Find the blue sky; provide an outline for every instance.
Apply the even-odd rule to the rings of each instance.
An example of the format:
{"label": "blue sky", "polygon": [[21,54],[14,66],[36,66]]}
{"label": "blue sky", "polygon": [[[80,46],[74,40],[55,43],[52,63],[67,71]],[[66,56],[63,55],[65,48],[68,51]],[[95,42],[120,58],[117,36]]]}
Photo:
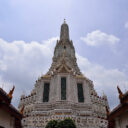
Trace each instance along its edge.
{"label": "blue sky", "polygon": [[[0,82],[2,87],[4,83],[4,88],[8,91],[12,86],[12,84],[15,84],[17,88],[15,95],[18,98],[14,98],[13,102],[16,106],[18,103],[18,99],[23,91],[29,93],[34,86],[35,81],[38,77],[38,76],[47,71],[51,63],[54,48],[56,40],[59,36],[60,30],[60,26],[63,22],[64,17],[69,25],[70,31],[70,37],[73,41],[76,51],[79,66],[84,74],[89,78],[94,81],[95,87],[100,96],[103,91],[107,94],[111,108],[112,108],[118,104],[118,96],[117,92],[116,87],[119,84],[124,93],[128,88],[128,61],[127,57],[128,53],[128,1],[126,0],[58,0],[0,0]],[[48,50],[47,54],[45,53],[46,49]],[[32,61],[34,57],[35,61]]]}

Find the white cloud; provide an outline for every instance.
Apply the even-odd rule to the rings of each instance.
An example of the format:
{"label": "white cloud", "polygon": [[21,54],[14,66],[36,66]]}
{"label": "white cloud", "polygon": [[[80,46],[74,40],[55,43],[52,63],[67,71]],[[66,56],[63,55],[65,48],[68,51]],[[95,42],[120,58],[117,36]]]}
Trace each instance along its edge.
{"label": "white cloud", "polygon": [[[16,90],[15,90],[13,103],[18,104],[20,96],[23,91],[26,91],[26,93],[30,92],[34,86],[35,81],[41,73],[46,73],[48,70],[50,66],[52,60],[53,52],[55,44],[57,37],[55,37],[41,43],[33,41],[34,42],[27,43],[23,41],[14,41],[10,43],[1,39],[0,40],[0,85],[2,86],[4,82],[4,88],[7,92],[12,88],[13,84],[16,86]],[[118,84],[122,86],[123,85],[128,85],[128,81],[126,75],[122,72],[117,69],[105,69],[103,66],[96,64],[91,63],[88,59],[79,55],[77,55],[79,65],[83,73],[90,79],[94,81],[94,84],[97,91],[101,93],[102,90],[104,90],[108,96],[110,102],[112,107],[117,102],[118,97],[117,94],[116,85]],[[112,101],[114,98],[114,102]]]}
{"label": "white cloud", "polygon": [[23,41],[18,41],[8,42],[2,39],[0,39],[0,85],[2,88],[2,85],[7,92],[12,88],[13,84],[16,86],[15,96],[14,101],[17,105],[18,103],[16,97],[19,97],[20,99],[21,92],[26,91],[27,93],[33,88],[35,81],[39,75],[46,72],[48,69],[52,60],[54,45],[55,47],[55,43],[58,38],[59,37],[54,37],[50,39],[41,43],[34,41],[27,43]]}
{"label": "white cloud", "polygon": [[127,29],[128,29],[128,22],[126,22],[124,27]]}
{"label": "white cloud", "polygon": [[90,33],[88,33],[86,37],[81,37],[81,41],[82,39],[87,45],[92,46],[96,46],[105,44],[109,45],[113,45],[120,41],[121,40],[117,37],[113,35],[110,35],[100,31],[101,30],[96,30]]}
{"label": "white cloud", "polygon": [[7,66],[3,63],[4,62],[0,60],[0,69],[3,71],[7,70]]}

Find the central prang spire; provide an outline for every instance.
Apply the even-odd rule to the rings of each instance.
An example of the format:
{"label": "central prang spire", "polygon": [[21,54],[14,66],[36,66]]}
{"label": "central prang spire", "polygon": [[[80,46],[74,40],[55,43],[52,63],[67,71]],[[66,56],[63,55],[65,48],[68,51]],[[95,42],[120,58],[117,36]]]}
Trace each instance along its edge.
{"label": "central prang spire", "polygon": [[61,26],[60,39],[61,40],[69,40],[69,28],[67,24],[66,23],[65,19],[64,18],[64,22]]}
{"label": "central prang spire", "polygon": [[56,74],[64,71],[60,70],[65,68],[68,72],[69,73],[75,75],[82,75],[82,73],[81,73],[79,68],[77,64],[75,53],[75,48],[74,50],[73,42],[70,40],[69,35],[69,28],[65,20],[64,21],[62,25],[61,26],[60,35],[60,39],[61,40],[57,41],[54,52],[53,61],[51,66],[47,74],[50,75]]}

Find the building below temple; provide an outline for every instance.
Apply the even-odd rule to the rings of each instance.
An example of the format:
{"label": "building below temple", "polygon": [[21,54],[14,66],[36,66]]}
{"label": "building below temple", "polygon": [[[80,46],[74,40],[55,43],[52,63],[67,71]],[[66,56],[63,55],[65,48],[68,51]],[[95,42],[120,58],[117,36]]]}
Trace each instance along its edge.
{"label": "building below temple", "polygon": [[[1,87],[0,90],[0,128],[21,128],[21,123],[22,115],[22,111],[21,113],[14,107],[13,106],[11,103],[13,91],[14,91],[14,86],[13,88],[9,93],[8,95]],[[23,109],[22,110],[23,112]]]}
{"label": "building below temple", "polygon": [[128,128],[128,90],[124,95],[118,86],[117,88],[119,93],[119,97],[120,103],[117,107],[112,110],[108,117],[109,123],[109,128]]}
{"label": "building below temple", "polygon": [[77,64],[77,60],[75,54],[75,50],[73,44],[74,43],[70,40],[69,33],[69,28],[65,21],[64,22],[61,27],[60,35],[60,39],[58,40],[57,41],[54,51],[54,55],[52,59],[52,63],[50,68],[48,72],[44,75],[42,76],[36,81],[35,86],[31,93],[28,96],[22,95],[20,101],[19,106],[20,110],[23,106],[25,106],[24,111],[24,116],[22,122],[23,128],[45,128],[46,124],[51,120],[62,120],[66,118],[72,118],[75,122],[77,126],[77,128],[107,128],[108,121],[107,120],[106,112],[106,108],[108,108],[108,104],[107,97],[104,95],[100,98],[94,88],[93,82],[87,78],[87,77],[82,74]]}

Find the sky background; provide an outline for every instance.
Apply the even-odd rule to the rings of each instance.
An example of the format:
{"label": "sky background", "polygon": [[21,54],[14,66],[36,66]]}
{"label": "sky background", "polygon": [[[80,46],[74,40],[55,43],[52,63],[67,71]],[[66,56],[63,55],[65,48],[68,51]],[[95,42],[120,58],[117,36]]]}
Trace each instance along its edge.
{"label": "sky background", "polygon": [[34,87],[35,81],[38,77],[47,72],[49,68],[52,61],[53,51],[60,34],[60,27],[63,22],[64,18],[65,18],[70,30],[70,38],[73,42],[76,51],[77,61],[80,68],[83,73],[90,79],[94,82],[94,87],[100,96],[103,92],[107,95],[110,107],[113,108],[119,103],[118,98],[118,94],[116,88],[118,84],[124,93],[128,88],[128,22],[128,0],[0,0],[0,86],[8,92],[14,84],[16,87],[12,104],[13,103],[17,108],[19,102],[20,96],[23,92],[27,95],[31,92]]}

